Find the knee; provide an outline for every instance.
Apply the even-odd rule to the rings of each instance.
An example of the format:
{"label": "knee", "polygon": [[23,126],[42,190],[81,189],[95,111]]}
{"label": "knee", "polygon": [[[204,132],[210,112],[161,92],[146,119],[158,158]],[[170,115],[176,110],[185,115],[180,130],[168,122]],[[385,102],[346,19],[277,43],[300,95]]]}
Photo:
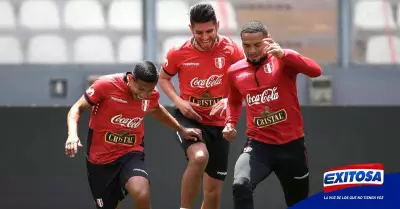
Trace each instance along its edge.
{"label": "knee", "polygon": [[137,189],[139,190],[135,190],[132,195],[134,200],[137,202],[148,202],[150,198],[150,191],[146,189]]}
{"label": "knee", "polygon": [[125,187],[128,191],[131,197],[137,202],[143,203],[148,202],[149,202],[150,198],[150,190],[148,181],[146,178],[139,176],[135,176],[137,177],[131,177],[127,182],[125,185]]}
{"label": "knee", "polygon": [[192,151],[190,155],[189,156],[189,163],[196,166],[200,166],[205,167],[207,165],[209,157],[208,151],[205,149],[200,149],[193,152]]}
{"label": "knee", "polygon": [[207,165],[208,161],[208,155],[205,153],[201,151],[197,152],[191,161],[191,163],[192,163],[199,166],[203,166]]}
{"label": "knee", "polygon": [[245,178],[242,177],[242,178],[235,179],[232,188],[234,198],[247,198],[252,196],[253,190],[249,179]]}

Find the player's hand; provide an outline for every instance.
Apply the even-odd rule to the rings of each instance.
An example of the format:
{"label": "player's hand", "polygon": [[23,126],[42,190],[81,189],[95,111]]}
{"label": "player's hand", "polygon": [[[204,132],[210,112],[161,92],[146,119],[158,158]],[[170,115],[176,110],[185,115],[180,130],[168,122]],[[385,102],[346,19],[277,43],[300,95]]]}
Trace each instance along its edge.
{"label": "player's hand", "polygon": [[264,54],[270,54],[278,58],[282,58],[284,54],[283,50],[282,49],[279,44],[275,42],[270,38],[265,38],[267,39],[263,39],[264,43]]}
{"label": "player's hand", "polygon": [[227,98],[223,98],[225,99],[222,99],[218,102],[212,106],[212,108],[210,112],[210,116],[214,115],[218,112],[220,111],[219,115],[222,116],[224,113],[227,107],[227,103],[228,99]]}
{"label": "player's hand", "polygon": [[182,128],[180,132],[179,130],[179,135],[185,139],[196,141],[202,141],[202,134],[200,129],[194,128]]}
{"label": "player's hand", "polygon": [[177,104],[177,107],[185,117],[198,121],[202,120],[201,116],[194,111],[193,106],[199,106],[199,105],[188,101],[182,100]]}
{"label": "player's hand", "polygon": [[65,153],[68,157],[72,157],[71,158],[75,156],[78,150],[78,148],[82,147],[82,145],[78,136],[74,135],[69,135],[67,140],[65,144]]}
{"label": "player's hand", "polygon": [[227,123],[224,128],[222,132],[223,132],[223,137],[227,140],[232,140],[236,138],[237,131],[236,130],[232,123]]}

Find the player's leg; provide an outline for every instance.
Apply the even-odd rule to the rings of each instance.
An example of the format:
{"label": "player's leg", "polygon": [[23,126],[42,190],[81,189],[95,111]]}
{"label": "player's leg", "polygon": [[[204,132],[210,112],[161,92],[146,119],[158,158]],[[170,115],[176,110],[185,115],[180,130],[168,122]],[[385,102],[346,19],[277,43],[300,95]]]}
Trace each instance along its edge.
{"label": "player's leg", "polygon": [[87,162],[87,169],[89,185],[97,208],[100,209],[119,209],[119,202],[124,199],[125,196],[120,187],[118,173],[120,172],[120,168],[117,164],[98,165]]}
{"label": "player's leg", "polygon": [[227,173],[229,150],[230,143],[222,137],[222,133],[223,127],[217,127],[205,126],[205,135],[207,136],[208,140],[207,146],[209,154],[209,158],[208,163],[203,176],[203,193],[204,197],[201,209],[216,209],[220,208],[221,196],[224,181]]}
{"label": "player's leg", "polygon": [[309,171],[307,163],[307,155],[306,148],[304,143],[304,139],[298,139],[280,147],[277,152],[278,160],[278,166],[275,171],[276,174],[281,183],[284,192],[286,203],[288,207],[292,206],[302,200],[306,199],[309,194]]}
{"label": "player's leg", "polygon": [[148,179],[144,177],[140,176],[133,176],[126,182],[125,187],[128,192],[133,200],[135,209],[149,209],[151,208],[150,199],[150,187]]}
{"label": "player's leg", "polygon": [[[205,143],[201,142],[196,142],[191,140],[187,140],[183,138],[177,132],[177,137],[178,141],[183,149],[188,160],[187,168],[184,173],[182,178],[181,189],[181,208],[191,208],[200,192],[202,176],[209,159],[209,154]],[[196,128],[203,129],[202,125],[183,116],[178,110],[175,116],[179,123],[188,128]],[[203,132],[203,140],[207,139]]]}
{"label": "player's leg", "polygon": [[234,209],[254,209],[253,192],[259,183],[261,182],[270,175],[273,169],[268,156],[268,150],[265,149],[262,143],[255,141],[251,140],[245,148],[243,153],[239,157],[235,165],[234,172],[233,189]]}
{"label": "player's leg", "polygon": [[201,209],[219,209],[220,207],[221,195],[224,181],[210,176],[206,173],[204,173],[203,178],[203,201],[201,207]]}
{"label": "player's leg", "polygon": [[139,152],[136,153],[130,153],[129,159],[125,162],[122,170],[120,174],[120,180],[121,188],[125,188],[125,189],[129,194],[133,200],[135,205],[135,209],[151,209],[150,198],[150,186],[148,178],[148,174],[144,162],[144,154]]}
{"label": "player's leg", "polygon": [[189,144],[186,152],[188,159],[188,164],[182,178],[181,191],[181,208],[191,208],[193,205],[200,191],[201,185],[201,179],[208,161],[208,152],[205,144],[200,142],[201,143],[194,143],[190,142],[185,144]]}

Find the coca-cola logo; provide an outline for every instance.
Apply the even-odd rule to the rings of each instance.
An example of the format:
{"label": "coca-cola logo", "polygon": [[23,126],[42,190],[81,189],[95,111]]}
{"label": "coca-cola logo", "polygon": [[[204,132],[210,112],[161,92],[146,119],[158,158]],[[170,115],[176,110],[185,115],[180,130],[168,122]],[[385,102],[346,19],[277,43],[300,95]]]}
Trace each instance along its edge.
{"label": "coca-cola logo", "polygon": [[124,127],[131,128],[135,128],[139,127],[143,119],[143,118],[138,117],[132,118],[124,118],[122,114],[120,114],[111,118],[111,123],[113,124],[117,124]]}
{"label": "coca-cola logo", "polygon": [[219,74],[221,75],[212,75],[208,78],[204,79],[201,79],[197,77],[193,78],[190,83],[191,87],[196,88],[209,88],[218,85],[222,84],[222,80],[223,74]]}
{"label": "coca-cola logo", "polygon": [[248,105],[250,106],[258,104],[261,104],[275,100],[279,99],[279,95],[277,91],[277,87],[273,87],[273,88],[266,89],[260,94],[259,94],[252,96],[249,94],[246,95],[246,100]]}

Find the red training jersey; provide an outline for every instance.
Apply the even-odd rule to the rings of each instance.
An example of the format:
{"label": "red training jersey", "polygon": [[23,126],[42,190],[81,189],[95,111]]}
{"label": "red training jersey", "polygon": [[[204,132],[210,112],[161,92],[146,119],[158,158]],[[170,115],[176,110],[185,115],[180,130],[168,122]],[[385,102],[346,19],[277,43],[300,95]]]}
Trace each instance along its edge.
{"label": "red training jersey", "polygon": [[159,106],[159,92],[155,89],[150,97],[142,100],[134,99],[130,91],[127,86],[126,75],[129,73],[120,73],[116,74],[106,75],[99,78],[87,89],[84,96],[89,104],[93,105],[89,123],[88,148],[88,159],[91,163],[98,164],[104,164],[112,162],[129,152],[136,151],[144,152],[143,140],[144,134],[144,126],[143,122],[145,114],[150,110]]}
{"label": "red training jersey", "polygon": [[270,144],[284,144],[304,136],[303,123],[300,107],[297,95],[296,78],[298,73],[302,73],[310,77],[318,77],[322,71],[320,66],[314,61],[301,55],[293,50],[284,49],[284,56],[280,59],[269,54],[264,62],[257,66],[251,64],[245,59],[242,60],[231,66],[228,72],[228,78],[230,87],[228,100],[227,117],[226,122],[236,125],[240,116],[242,107],[242,100],[245,100],[246,105],[247,123],[247,135],[255,140]]}
{"label": "red training jersey", "polygon": [[180,97],[187,101],[200,105],[192,108],[203,118],[199,122],[206,125],[223,126],[225,121],[225,115],[221,116],[217,114],[213,116],[209,116],[212,106],[222,99],[227,97],[227,81],[226,74],[229,67],[234,63],[244,58],[243,50],[229,38],[223,36],[219,36],[219,40],[213,48],[209,51],[200,51],[193,46],[193,38],[180,45],[172,47],[167,53],[165,62],[162,65],[164,72],[171,76],[173,76],[178,73],[179,86],[180,90]]}

